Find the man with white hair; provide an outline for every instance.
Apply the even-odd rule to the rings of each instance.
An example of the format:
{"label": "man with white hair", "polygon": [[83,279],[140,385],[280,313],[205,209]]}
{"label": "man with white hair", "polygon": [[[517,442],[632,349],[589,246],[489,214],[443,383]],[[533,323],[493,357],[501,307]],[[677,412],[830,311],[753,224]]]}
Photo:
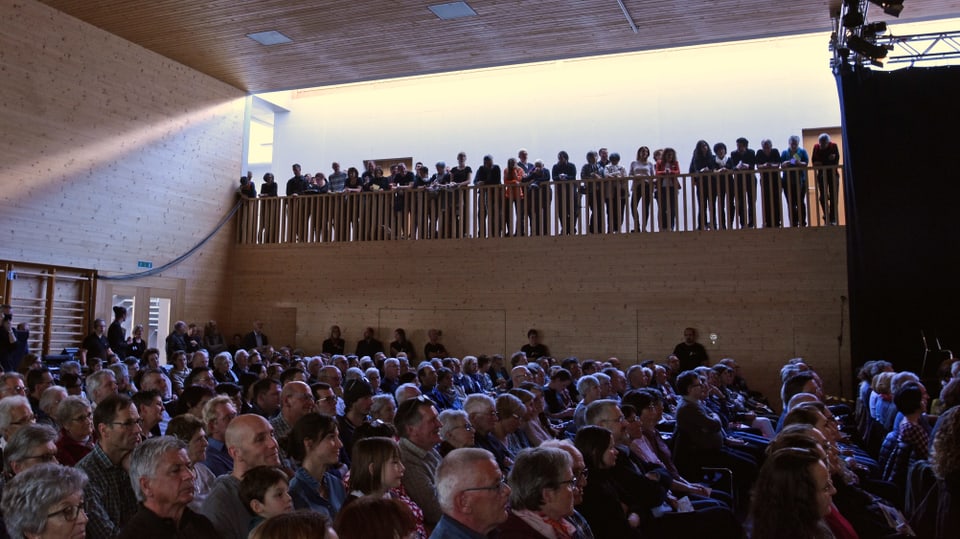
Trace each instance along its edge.
{"label": "man with white hair", "polygon": [[385,393],[393,394],[399,386],[400,362],[398,358],[388,358],[384,360],[383,367],[383,374],[381,382],[381,390]]}
{"label": "man with white hair", "polygon": [[222,537],[207,518],[192,511],[187,505],[194,499],[194,475],[184,442],[170,436],[162,436],[145,441],[135,449],[130,460],[130,482],[140,506],[136,514],[121,530],[120,539],[140,539],[163,538],[204,539]]}
{"label": "man with white hair", "polygon": [[87,377],[86,382],[86,393],[94,408],[101,402],[109,396],[118,394],[119,388],[114,371],[107,369],[102,369]]}
{"label": "man with white hair", "polygon": [[420,388],[416,384],[410,383],[405,383],[396,388],[395,395],[395,399],[398,406],[407,400],[414,399],[422,395]]}
{"label": "man with white hair", "polygon": [[442,515],[431,535],[431,539],[483,539],[508,517],[507,504],[511,491],[496,462],[486,450],[473,448],[462,448],[451,451],[443,460],[437,470],[437,494]]}
{"label": "man with white hair", "polygon": [[11,372],[0,375],[0,398],[15,396],[26,396],[26,387],[22,375],[15,372]]}
{"label": "man with white hair", "polygon": [[35,416],[26,397],[22,396],[13,396],[0,399],[0,435],[0,451],[6,447],[7,443],[21,427],[35,423]]}
{"label": "man with white hair", "polygon": [[226,446],[226,433],[229,425],[237,416],[237,411],[231,398],[227,396],[217,396],[207,402],[203,409],[203,419],[207,436],[208,445],[205,451],[205,457],[204,464],[217,476],[231,473],[234,467],[234,461]]}

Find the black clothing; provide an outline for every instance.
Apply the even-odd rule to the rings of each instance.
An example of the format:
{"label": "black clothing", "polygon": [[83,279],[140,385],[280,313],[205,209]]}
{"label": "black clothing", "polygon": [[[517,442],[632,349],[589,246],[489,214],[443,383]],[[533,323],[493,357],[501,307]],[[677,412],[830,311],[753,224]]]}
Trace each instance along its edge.
{"label": "black clothing", "polygon": [[336,339],[328,338],[322,342],[322,353],[334,355],[344,355],[345,343],[344,339]]}
{"label": "black clothing", "polygon": [[138,511],[122,529],[118,537],[120,539],[218,539],[222,537],[211,522],[203,515],[193,512],[189,507],[185,507],[178,526],[172,519],[161,518],[152,511],[140,504]]}
{"label": "black clothing", "polygon": [[673,351],[673,355],[676,355],[680,361],[680,372],[693,369],[699,366],[704,366],[708,364],[709,358],[705,349],[700,343],[695,343],[688,345],[684,342],[677,344]]}
{"label": "black clothing", "polygon": [[120,320],[114,320],[108,328],[107,338],[110,349],[121,359],[127,357],[126,352],[126,331],[122,326]]}
{"label": "black clothing", "polygon": [[269,339],[265,334],[261,333],[259,334],[260,338],[260,344],[257,343],[257,331],[252,331],[244,336],[242,343],[243,348],[247,350],[269,345]]}
{"label": "black clothing", "polygon": [[436,358],[443,359],[449,356],[448,352],[442,343],[438,342],[434,344],[429,342],[424,346],[424,355],[426,360],[430,360]]}
{"label": "black clothing", "polygon": [[396,357],[398,352],[405,352],[411,364],[416,360],[416,355],[415,348],[411,342],[405,339],[402,343],[398,341],[394,341],[390,343],[390,353],[391,357]]}
{"label": "black clothing", "polygon": [[80,348],[87,350],[86,358],[96,357],[106,361],[106,352],[109,347],[109,345],[107,337],[103,335],[97,337],[96,333],[90,333],[83,341]]}
{"label": "black clothing", "polygon": [[534,360],[541,357],[549,356],[549,350],[545,345],[541,344],[533,345],[527,344],[522,346],[520,350],[522,352],[526,355],[529,360]]}
{"label": "black clothing", "polygon": [[356,348],[355,354],[359,357],[368,356],[372,358],[379,352],[384,352],[384,350],[382,342],[371,337],[369,340],[365,339],[358,342]]}
{"label": "black clothing", "polygon": [[181,334],[174,330],[166,339],[166,354],[168,363],[169,363],[175,351],[182,351],[186,352],[187,348],[186,338],[187,338],[186,334]]}
{"label": "black clothing", "polygon": [[286,195],[289,196],[302,194],[307,189],[308,183],[301,174],[288,179],[286,186]]}

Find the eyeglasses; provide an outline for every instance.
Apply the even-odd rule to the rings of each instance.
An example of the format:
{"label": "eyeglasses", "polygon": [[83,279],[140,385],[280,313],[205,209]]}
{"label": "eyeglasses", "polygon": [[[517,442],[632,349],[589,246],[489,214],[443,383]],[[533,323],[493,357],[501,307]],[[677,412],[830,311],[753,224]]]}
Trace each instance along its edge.
{"label": "eyeglasses", "polygon": [[577,471],[574,472],[574,474],[577,478],[579,481],[585,480],[588,476],[589,472],[589,469],[585,467],[581,470]]}
{"label": "eyeglasses", "polygon": [[125,429],[131,429],[135,427],[143,427],[143,419],[138,419],[136,420],[130,420],[123,422],[111,422],[110,425],[118,425]]}
{"label": "eyeglasses", "polygon": [[23,457],[21,460],[37,460],[42,463],[46,463],[57,462],[56,453],[45,453],[40,455],[30,456]]}
{"label": "eyeglasses", "polygon": [[17,387],[9,388],[14,392],[20,394],[25,394],[25,387],[23,386],[15,386]]}
{"label": "eyeglasses", "polygon": [[455,430],[461,428],[468,432],[471,432],[475,430],[473,426],[469,424],[458,426],[457,426],[450,430]]}
{"label": "eyeglasses", "polygon": [[17,421],[11,421],[10,424],[13,425],[18,425],[18,426],[27,424],[34,423],[36,418],[32,413],[28,415]]}
{"label": "eyeglasses", "polygon": [[89,412],[88,413],[74,417],[72,420],[78,422],[85,422],[91,420],[92,420],[92,414],[93,413]]}
{"label": "eyeglasses", "polygon": [[86,515],[84,504],[84,502],[79,503],[81,504],[68,506],[58,511],[47,514],[47,519],[57,516],[62,516],[66,521],[71,522],[75,521],[78,517],[80,512],[83,511]]}
{"label": "eyeglasses", "polygon": [[578,477],[574,476],[571,480],[563,481],[559,482],[557,488],[561,487],[560,486],[569,484],[571,489],[576,489],[578,485]]}
{"label": "eyeglasses", "polygon": [[335,402],[338,398],[334,395],[330,395],[332,396],[320,397],[316,398],[316,402]]}
{"label": "eyeglasses", "polygon": [[476,487],[463,489],[461,492],[478,491],[495,491],[499,493],[508,487],[507,482],[507,476],[501,476],[496,485],[492,486],[484,487]]}

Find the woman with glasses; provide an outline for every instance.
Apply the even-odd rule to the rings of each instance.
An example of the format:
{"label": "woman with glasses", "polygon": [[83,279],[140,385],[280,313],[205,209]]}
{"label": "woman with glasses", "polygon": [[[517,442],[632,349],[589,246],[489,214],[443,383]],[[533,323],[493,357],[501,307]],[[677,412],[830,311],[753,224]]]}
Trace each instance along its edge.
{"label": "woman with glasses", "polygon": [[87,482],[87,476],[78,469],[52,464],[41,464],[29,469],[18,475],[5,485],[0,509],[3,515],[7,531],[12,539],[52,539],[84,537],[85,529],[88,519],[83,508],[83,490]]}
{"label": "woman with glasses", "polygon": [[475,431],[468,418],[467,413],[462,410],[454,410],[445,410],[439,414],[439,419],[442,425],[440,430],[440,434],[442,441],[438,449],[442,457],[446,455],[453,450],[466,447],[473,447],[475,442]]}
{"label": "woman with glasses", "polygon": [[93,449],[94,443],[92,438],[93,428],[93,420],[92,409],[89,403],[85,398],[78,396],[71,396],[64,399],[57,410],[56,421],[61,426],[59,437],[56,442],[57,450],[57,458],[60,463],[67,466],[74,466]]}
{"label": "woman with glasses", "polygon": [[506,521],[500,527],[500,539],[514,539],[569,538],[574,536],[578,529],[568,519],[574,512],[574,504],[579,482],[572,469],[572,459],[566,451],[556,448],[534,448],[520,451],[509,477],[510,493],[510,513]]}

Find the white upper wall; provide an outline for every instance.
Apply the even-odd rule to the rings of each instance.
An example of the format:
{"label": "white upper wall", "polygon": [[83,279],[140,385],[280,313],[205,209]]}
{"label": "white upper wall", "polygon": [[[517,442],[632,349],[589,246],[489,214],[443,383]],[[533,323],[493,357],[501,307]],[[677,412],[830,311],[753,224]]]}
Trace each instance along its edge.
{"label": "white upper wall", "polygon": [[639,146],[676,148],[684,168],[697,140],[724,141],[731,150],[737,137],[745,135],[756,148],[762,138],[772,138],[776,147],[785,146],[787,137],[804,129],[840,125],[839,103],[835,80],[829,66],[828,33],[569,60],[306,90],[285,103],[291,112],[276,114],[273,169],[282,186],[293,162],[302,163],[304,172],[330,172],[331,161],[360,168],[364,159],[410,156],[431,166],[439,159],[454,165],[457,152],[466,150],[469,164],[477,169],[483,154],[490,153],[501,166],[522,147],[528,148],[531,159],[541,158],[552,166],[559,150],[568,150],[575,165],[582,165],[586,151],[602,146],[620,152],[628,165]]}

